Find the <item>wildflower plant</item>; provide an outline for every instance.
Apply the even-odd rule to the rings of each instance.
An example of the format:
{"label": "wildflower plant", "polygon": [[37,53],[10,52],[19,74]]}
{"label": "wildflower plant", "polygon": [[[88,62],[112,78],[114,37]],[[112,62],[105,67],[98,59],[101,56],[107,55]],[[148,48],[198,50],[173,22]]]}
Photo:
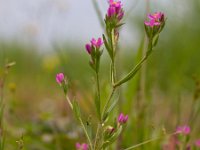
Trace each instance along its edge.
{"label": "wildflower plant", "polygon": [[[85,124],[82,119],[81,112],[78,102],[75,100],[71,101],[67,94],[68,87],[68,83],[63,73],[57,73],[56,80],[62,87],[66,96],[67,100],[77,119],[80,123],[87,139],[88,140],[81,144],[79,143],[76,144],[76,150],[104,150],[110,147],[117,139],[121,133],[128,121],[128,115],[121,113],[117,116],[113,124],[110,124],[109,121],[111,113],[114,109],[118,103],[118,99],[113,97],[119,87],[133,78],[140,69],[142,65],[148,58],[152,52],[158,41],[160,34],[164,27],[166,19],[163,13],[159,12],[154,13],[147,16],[149,20],[144,22],[145,31],[148,38],[148,48],[143,58],[134,66],[132,70],[119,80],[116,76],[117,69],[116,64],[117,46],[120,35],[119,30],[124,24],[123,22],[124,11],[122,2],[119,0],[115,1],[113,0],[109,0],[107,12],[104,19],[105,25],[105,29],[106,33],[101,36],[103,37],[98,39],[92,38],[90,42],[85,45],[85,48],[90,57],[89,63],[92,69],[94,70],[96,78],[96,93],[94,99],[97,115],[98,121],[95,132],[91,134],[88,130],[88,124]],[[107,99],[105,103],[102,102],[103,99],[101,97],[101,91],[99,75],[99,71],[101,59],[103,51],[103,43],[110,58],[111,63],[110,68],[110,83],[111,87],[110,94]],[[124,149],[126,150],[131,149],[136,146],[131,147]]]}

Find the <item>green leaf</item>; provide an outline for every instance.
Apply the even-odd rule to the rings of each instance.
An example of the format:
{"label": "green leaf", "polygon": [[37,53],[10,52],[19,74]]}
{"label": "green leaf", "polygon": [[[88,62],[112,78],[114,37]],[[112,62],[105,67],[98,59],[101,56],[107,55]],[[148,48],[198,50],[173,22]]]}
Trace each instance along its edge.
{"label": "green leaf", "polygon": [[108,52],[111,59],[113,58],[113,55],[112,50],[109,45],[109,43],[108,43],[106,38],[104,34],[103,33],[103,38],[104,44]]}
{"label": "green leaf", "polygon": [[106,112],[103,117],[103,119],[102,117],[103,122],[107,122],[106,121],[108,118],[108,113]]}
{"label": "green leaf", "polygon": [[159,37],[159,34],[156,34],[153,39],[153,47],[155,47],[157,45]]}
{"label": "green leaf", "polygon": [[116,28],[118,28],[125,24],[126,23],[121,23],[117,25],[116,24]]}
{"label": "green leaf", "polygon": [[150,37],[150,31],[149,27],[144,24],[145,29],[147,37]]}
{"label": "green leaf", "polygon": [[117,104],[119,100],[119,96],[115,99],[114,100],[111,105],[108,109],[106,113],[107,113],[109,116],[110,112],[112,112],[112,111],[115,107]]}
{"label": "green leaf", "polygon": [[100,101],[98,97],[98,94],[96,94],[95,99],[95,104],[98,117],[99,119],[101,117],[100,110]]}

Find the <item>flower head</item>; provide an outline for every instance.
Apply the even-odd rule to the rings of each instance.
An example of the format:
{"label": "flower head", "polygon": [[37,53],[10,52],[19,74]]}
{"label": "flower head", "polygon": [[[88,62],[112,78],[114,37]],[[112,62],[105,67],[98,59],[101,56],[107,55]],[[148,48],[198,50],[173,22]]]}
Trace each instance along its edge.
{"label": "flower head", "polygon": [[165,19],[164,18],[164,13],[160,12],[155,12],[157,13],[150,14],[149,13],[147,17],[149,18],[149,21],[145,21],[144,24],[147,26],[153,27],[156,26],[160,26],[161,24],[162,23],[163,23]]}
{"label": "flower head", "polygon": [[63,82],[65,77],[63,73],[58,73],[56,76],[56,81],[58,84],[62,84],[62,82]]}
{"label": "flower head", "polygon": [[76,149],[79,150],[88,150],[89,148],[88,144],[84,143],[80,144],[81,143],[76,143]]}
{"label": "flower head", "polygon": [[89,54],[91,54],[94,48],[98,49],[102,46],[103,42],[101,38],[99,38],[96,40],[95,38],[92,38],[92,39],[89,44],[88,42],[85,46],[86,50]]}
{"label": "flower head", "polygon": [[195,141],[195,146],[200,148],[200,139],[199,139]]}
{"label": "flower head", "polygon": [[109,3],[109,7],[107,11],[107,17],[110,19],[117,19],[118,22],[122,19],[124,15],[124,10],[123,12],[121,1],[108,0],[110,1],[107,3]]}
{"label": "flower head", "polygon": [[123,115],[125,114],[121,113],[120,114],[118,117],[118,122],[121,124],[125,124],[128,120],[128,115]]}
{"label": "flower head", "polygon": [[101,38],[98,38],[97,40],[94,38],[92,38],[91,43],[92,46],[98,48],[100,48],[102,46],[103,42]]}
{"label": "flower head", "polygon": [[185,125],[183,126],[181,126],[177,127],[176,132],[181,133],[185,135],[188,135],[189,134],[191,130],[189,126]]}
{"label": "flower head", "polygon": [[146,21],[144,22],[146,26],[154,27],[155,26],[159,26],[160,24],[160,22],[156,22],[153,18],[152,20],[148,21],[150,22]]}
{"label": "flower head", "polygon": [[164,14],[160,12],[157,12],[153,14],[148,14],[148,18],[151,20],[155,20],[160,21],[161,19],[164,15]]}

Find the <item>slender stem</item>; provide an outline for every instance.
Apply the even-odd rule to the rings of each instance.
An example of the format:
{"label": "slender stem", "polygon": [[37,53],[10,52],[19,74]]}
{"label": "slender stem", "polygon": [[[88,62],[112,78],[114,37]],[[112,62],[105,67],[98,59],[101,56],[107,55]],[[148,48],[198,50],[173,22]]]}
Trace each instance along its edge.
{"label": "slender stem", "polygon": [[96,150],[97,146],[98,148],[97,142],[99,137],[99,133],[101,125],[102,124],[98,124],[98,125],[96,133],[94,145],[94,149]]}
{"label": "slender stem", "polygon": [[152,52],[152,41],[153,40],[149,39],[148,49],[145,55],[142,59],[125,77],[119,81],[115,83],[114,88],[115,88],[123,84],[124,83],[125,83],[131,79],[132,79],[132,76],[133,78],[138,71],[139,71],[143,64],[145,62]]}
{"label": "slender stem", "polygon": [[111,67],[112,75],[112,82],[113,86],[116,80],[116,75],[115,62],[116,48],[115,36],[114,29],[112,29],[111,34],[111,39],[112,43],[111,41],[112,47],[113,56],[112,63],[112,69]]}
{"label": "slender stem", "polygon": [[66,99],[71,109],[73,110],[73,106],[70,99],[66,93]]}
{"label": "slender stem", "polygon": [[[99,105],[98,104],[99,109],[98,107],[99,110],[98,115],[99,113],[99,118],[101,118],[101,109],[100,94],[100,87],[99,80],[99,76],[98,72],[96,72],[96,76],[97,90],[97,96],[98,100],[97,98]],[[101,126],[100,125],[99,123],[97,129],[96,133],[94,145],[94,149],[98,146],[97,143],[97,141],[99,137],[99,131]]]}
{"label": "slender stem", "polygon": [[146,61],[148,57],[146,54],[141,61],[128,73],[128,75],[121,80],[117,82],[114,86],[115,87],[117,87],[123,84],[124,82],[125,84],[124,79],[130,76],[131,78],[132,74],[134,75],[141,67],[144,61]]}
{"label": "slender stem", "polygon": [[[159,136],[161,137],[156,137],[149,140],[143,142],[135,145],[128,148],[122,150],[129,150],[137,148],[141,146],[149,143],[159,139],[163,138],[163,136]],[[168,137],[178,134],[178,132],[175,132],[171,134],[168,134],[164,137]]]}
{"label": "slender stem", "polygon": [[[84,124],[81,118],[82,117],[78,117],[79,120],[83,129],[86,136],[88,140],[91,150],[93,150],[92,143],[90,138],[88,134]],[[66,96],[66,100],[67,100],[69,104],[71,109],[73,110],[73,106],[67,94]]]}
{"label": "slender stem", "polygon": [[111,93],[110,94],[109,98],[107,99],[109,100],[107,100],[102,112],[102,121],[103,121],[105,113],[112,98],[116,89],[117,88],[113,88]]}
{"label": "slender stem", "polygon": [[88,134],[84,124],[80,116],[79,119],[79,120],[84,131],[86,136],[89,143],[89,145],[91,149],[92,150],[93,150],[92,143],[90,138]]}
{"label": "slender stem", "polygon": [[96,72],[96,77],[97,91],[97,99],[99,104],[98,108],[99,106],[98,110],[99,108],[99,115],[101,115],[101,105],[100,98],[101,100],[100,91],[100,87],[99,78],[99,74],[100,73]]}

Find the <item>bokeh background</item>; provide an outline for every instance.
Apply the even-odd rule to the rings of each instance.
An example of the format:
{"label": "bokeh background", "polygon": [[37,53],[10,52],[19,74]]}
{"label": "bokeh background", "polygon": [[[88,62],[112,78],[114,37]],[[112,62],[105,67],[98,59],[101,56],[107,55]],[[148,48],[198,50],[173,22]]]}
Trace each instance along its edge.
{"label": "bokeh background", "polygon": [[[82,141],[84,137],[80,127],[73,117],[71,112],[65,100],[61,89],[55,81],[55,75],[59,72],[64,72],[69,80],[71,87],[69,96],[78,98],[86,118],[90,115],[94,114],[92,99],[94,89],[93,84],[93,73],[88,64],[89,57],[84,48],[85,44],[93,37],[100,37],[104,31],[101,24],[107,9],[107,0],[96,1],[99,7],[101,14],[99,17],[96,13],[93,0],[17,0],[0,0],[0,72],[2,73],[5,62],[15,61],[16,65],[10,70],[7,78],[4,93],[5,113],[4,122],[7,132],[5,150],[15,150],[22,135],[24,138],[24,149],[31,150],[43,150],[50,149],[55,150],[73,150],[75,141]],[[152,131],[164,127],[169,131],[173,131],[177,123],[184,124],[188,121],[187,115],[189,114],[195,90],[195,83],[200,77],[200,7],[200,0],[194,0],[123,0],[124,9],[126,14],[123,21],[125,24],[122,28],[120,34],[118,64],[120,72],[119,76],[131,69],[137,62],[144,38],[145,33],[143,23],[147,10],[151,12],[161,11],[165,13],[167,17],[166,27],[161,34],[158,44],[146,65],[145,80],[145,91],[146,99],[151,101],[149,123],[144,125],[146,129],[153,125]],[[118,109],[129,113],[133,121],[136,116],[134,110],[137,105],[137,96],[138,77],[132,79],[130,83],[122,88],[122,96],[121,104]],[[139,142],[147,137],[134,137],[140,125],[130,124],[123,136],[125,146]],[[109,64],[108,56],[105,50],[103,55],[101,73],[101,86],[105,89],[104,94],[108,91],[107,82],[109,79],[109,74],[108,70]],[[194,131],[199,131],[199,118],[195,119]],[[200,136],[199,132],[194,132],[194,139]],[[181,110],[176,108],[180,106]]]}

